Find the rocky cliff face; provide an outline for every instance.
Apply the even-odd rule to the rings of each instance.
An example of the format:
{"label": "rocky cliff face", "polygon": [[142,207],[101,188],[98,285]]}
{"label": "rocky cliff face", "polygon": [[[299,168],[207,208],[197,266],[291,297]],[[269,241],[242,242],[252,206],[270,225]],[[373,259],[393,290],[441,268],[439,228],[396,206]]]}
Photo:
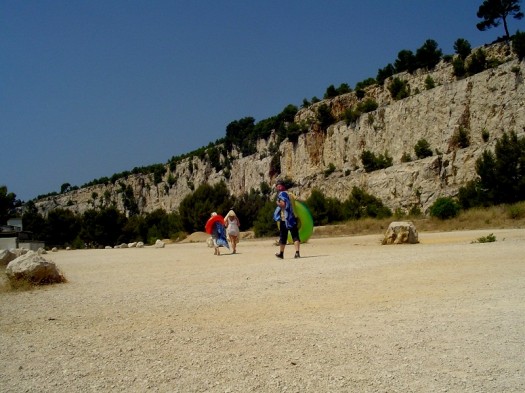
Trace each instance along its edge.
{"label": "rocky cliff face", "polygon": [[[438,196],[454,196],[466,182],[475,178],[475,162],[485,149],[493,149],[496,141],[505,132],[515,131],[519,136],[525,135],[525,63],[517,61],[503,44],[485,48],[488,58],[497,58],[504,63],[499,66],[461,80],[455,80],[451,64],[442,62],[430,73],[419,71],[413,75],[399,73],[396,77],[409,82],[411,95],[403,100],[393,101],[387,88],[389,80],[382,86],[372,86],[365,95],[374,99],[379,105],[377,110],[363,115],[352,125],[342,121],[334,124],[325,132],[316,128],[314,119],[321,104],[328,104],[334,117],[338,117],[348,108],[358,102],[354,92],[315,104],[298,112],[294,122],[312,124],[308,133],[301,135],[295,144],[286,140],[278,147],[281,154],[281,176],[293,179],[297,186],[293,191],[302,198],[307,198],[315,187],[320,189],[325,195],[343,200],[349,196],[354,185],[381,199],[389,208],[408,210],[415,205],[425,212]],[[259,189],[261,182],[270,184],[276,180],[270,177],[270,148],[277,140],[273,134],[268,140],[259,140],[256,154],[246,157],[238,156],[233,160],[229,177],[222,171],[216,172],[208,161],[193,157],[178,163],[174,171],[168,171],[162,182],[155,184],[152,176],[132,175],[113,184],[93,186],[36,201],[36,206],[44,213],[58,207],[67,208],[79,213],[94,207],[107,206],[113,203],[122,211],[128,211],[130,200],[142,212],[150,212],[159,208],[168,211],[176,210],[183,198],[203,183],[215,184],[224,180],[233,194],[239,195],[252,189]],[[365,173],[359,156],[365,149],[379,155],[386,153],[393,158],[394,165],[386,169]],[[435,155],[419,160],[415,159],[414,146],[421,139],[428,141]],[[468,133],[470,144],[467,148],[458,148],[454,143],[454,137],[460,129]],[[426,90],[425,79],[430,75],[436,87]],[[401,158],[405,152],[413,158],[411,162],[402,162]]]}

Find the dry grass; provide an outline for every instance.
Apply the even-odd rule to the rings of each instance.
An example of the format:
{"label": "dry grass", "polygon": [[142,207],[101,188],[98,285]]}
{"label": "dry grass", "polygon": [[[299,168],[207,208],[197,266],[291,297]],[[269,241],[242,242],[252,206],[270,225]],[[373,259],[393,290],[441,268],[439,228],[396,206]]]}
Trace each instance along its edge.
{"label": "dry grass", "polygon": [[7,265],[0,269],[0,293],[16,291],[22,292],[31,290],[48,285],[53,285],[63,283],[67,283],[67,280],[64,274],[58,268],[58,277],[54,277],[53,280],[43,280],[36,282],[33,280],[25,278],[10,280],[6,272]]}
{"label": "dry grass", "polygon": [[10,292],[15,291],[21,291],[19,292],[28,291],[33,289],[37,286],[35,284],[25,281],[18,283],[12,283],[8,278],[5,272],[5,268],[3,268],[0,274],[0,293]]}
{"label": "dry grass", "polygon": [[485,208],[477,208],[463,211],[455,218],[446,220],[442,220],[432,217],[393,217],[385,219],[373,219],[369,218],[351,221],[341,224],[316,227],[313,237],[343,236],[350,235],[362,235],[379,233],[383,233],[392,221],[402,221],[407,220],[413,222],[419,232],[443,232],[460,230],[491,229],[518,228],[525,228],[525,202],[521,202],[513,205],[503,205]]}

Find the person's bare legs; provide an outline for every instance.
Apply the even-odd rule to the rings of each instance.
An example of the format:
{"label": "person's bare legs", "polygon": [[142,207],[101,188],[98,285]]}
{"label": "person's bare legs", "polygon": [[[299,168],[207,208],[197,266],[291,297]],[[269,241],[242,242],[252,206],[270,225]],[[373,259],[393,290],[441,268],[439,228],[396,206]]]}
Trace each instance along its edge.
{"label": "person's bare legs", "polygon": [[232,253],[235,254],[236,252],[236,248],[238,241],[238,237],[233,235],[228,235],[228,241],[232,248]]}

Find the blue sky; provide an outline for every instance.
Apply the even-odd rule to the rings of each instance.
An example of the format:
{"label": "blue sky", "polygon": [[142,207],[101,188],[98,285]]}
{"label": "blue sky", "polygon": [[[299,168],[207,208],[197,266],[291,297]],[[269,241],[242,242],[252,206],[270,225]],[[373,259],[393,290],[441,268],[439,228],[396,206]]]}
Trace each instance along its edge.
{"label": "blue sky", "polygon": [[[483,0],[341,0],[337,1],[285,0],[182,1],[174,0],[92,0],[86,1],[72,0],[36,1],[0,0],[0,130],[2,150],[0,157],[0,185],[5,185],[23,201],[61,189],[63,183],[80,186],[95,179],[143,166],[166,162],[172,157],[192,151],[224,136],[226,127],[232,121],[251,115],[257,122],[280,113],[289,103],[300,107],[303,98],[322,97],[328,86],[347,83],[353,88],[357,82],[377,75],[377,70],[396,60],[399,51],[405,49],[416,51],[428,39],[435,40],[444,54],[452,54],[456,38],[466,38],[475,48],[504,35],[502,26],[481,32],[476,29],[477,11]],[[525,30],[524,22],[511,19],[509,31]]]}

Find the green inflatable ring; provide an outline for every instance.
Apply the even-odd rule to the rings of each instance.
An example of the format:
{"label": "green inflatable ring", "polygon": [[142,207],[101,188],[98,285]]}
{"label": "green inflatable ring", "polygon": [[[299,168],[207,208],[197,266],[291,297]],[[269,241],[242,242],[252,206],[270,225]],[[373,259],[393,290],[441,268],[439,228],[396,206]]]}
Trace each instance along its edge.
{"label": "green inflatable ring", "polygon": [[[298,220],[299,236],[301,243],[306,243],[312,235],[314,226],[313,219],[310,211],[305,203],[294,199],[294,205],[293,209],[296,216]],[[288,243],[291,244],[293,243],[290,232],[288,235]]]}

